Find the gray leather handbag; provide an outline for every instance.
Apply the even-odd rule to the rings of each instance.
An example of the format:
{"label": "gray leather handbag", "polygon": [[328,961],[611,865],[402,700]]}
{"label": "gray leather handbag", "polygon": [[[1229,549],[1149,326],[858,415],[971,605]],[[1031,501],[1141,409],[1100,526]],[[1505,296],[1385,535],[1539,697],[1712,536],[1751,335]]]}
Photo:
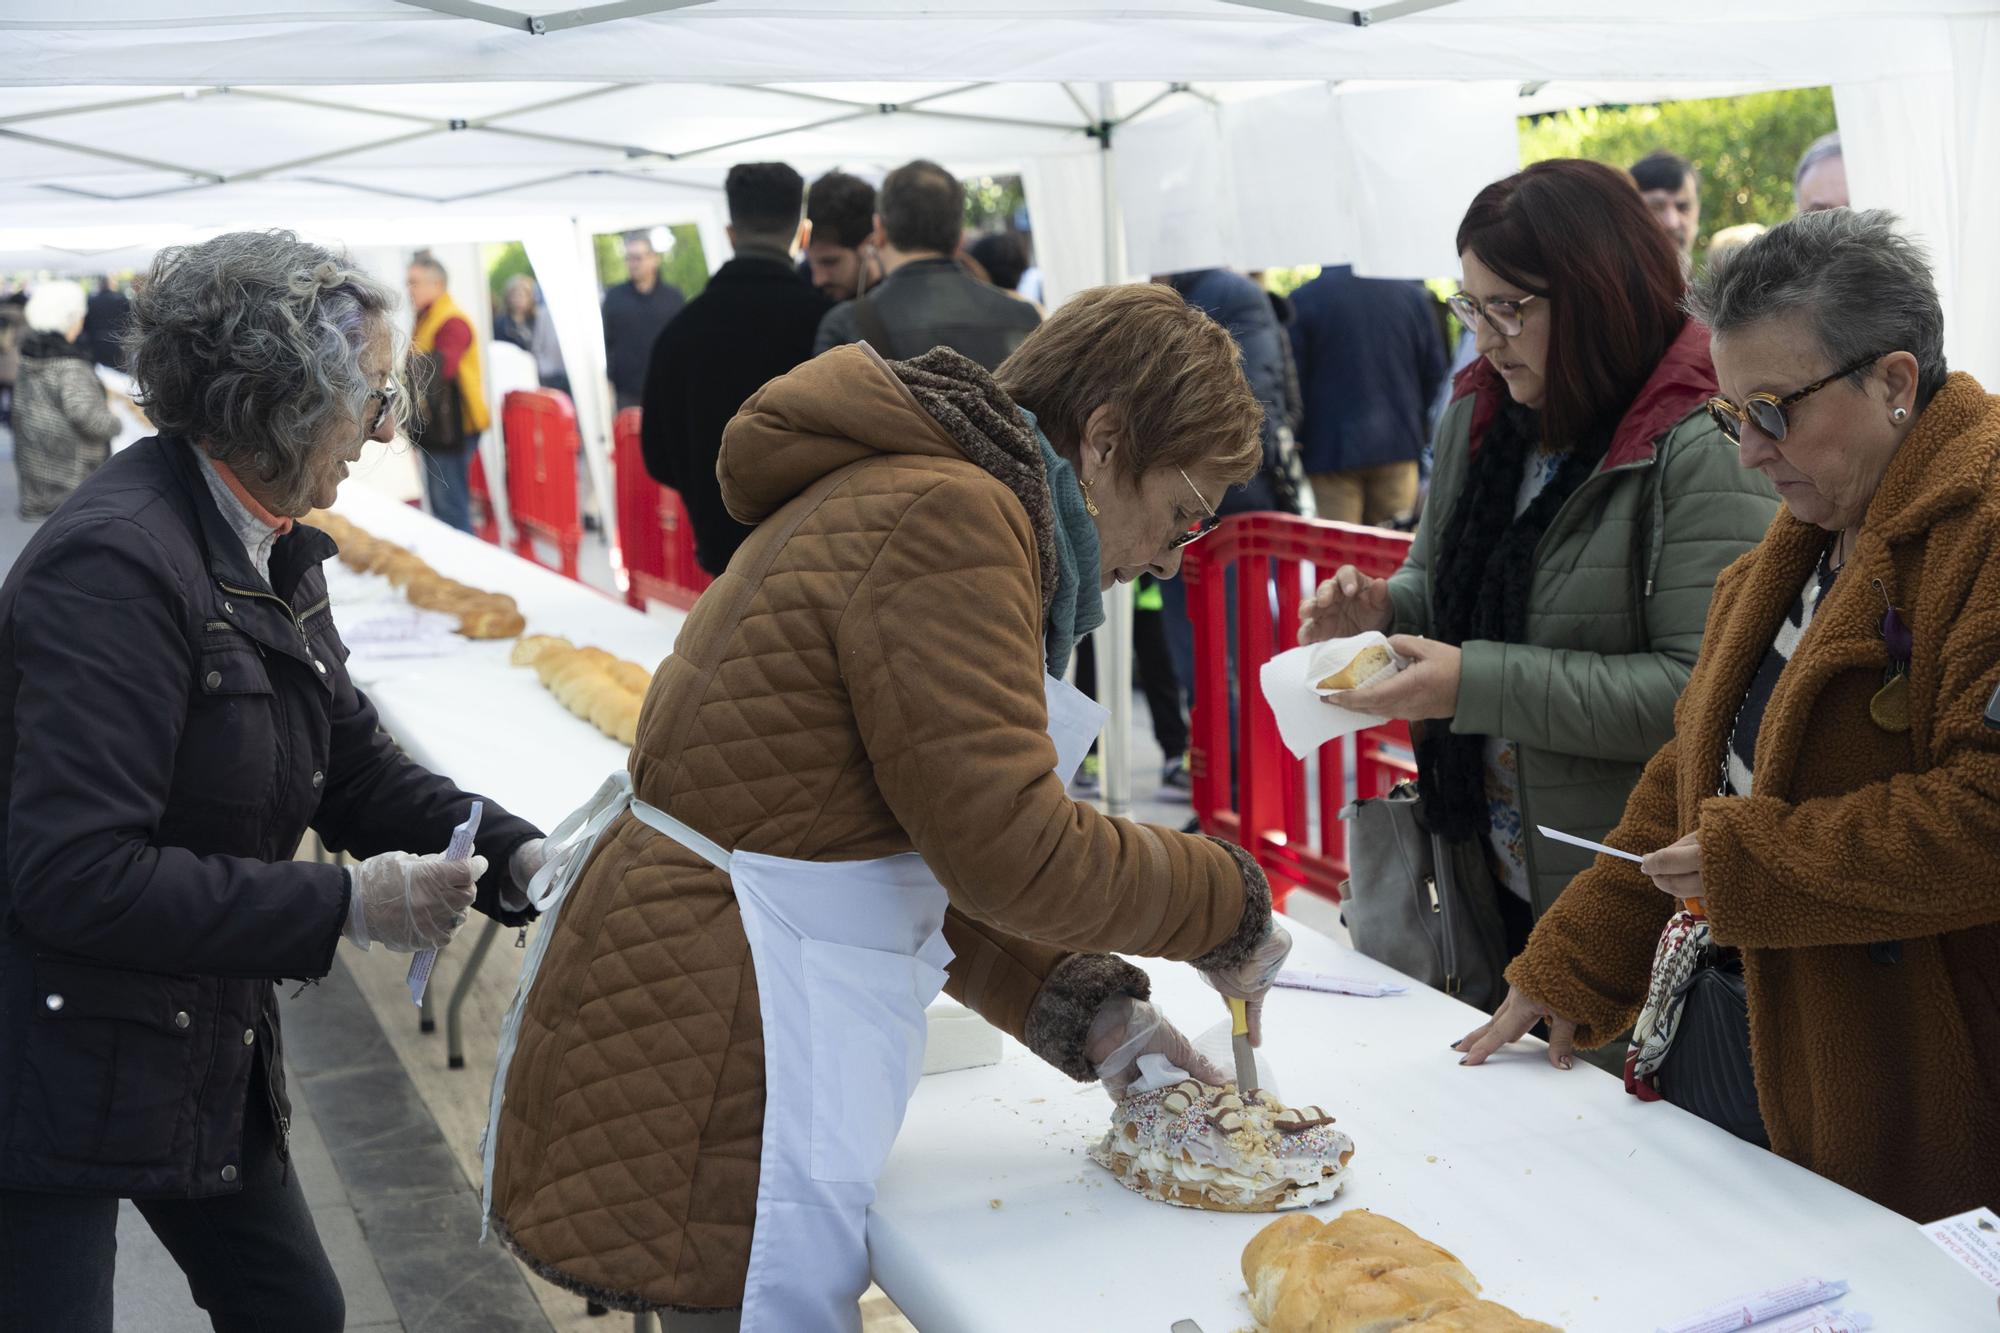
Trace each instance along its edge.
{"label": "gray leather handbag", "polygon": [[1350,878],[1343,887],[1343,915],[1355,948],[1423,983],[1490,1012],[1504,996],[1505,937],[1495,898],[1496,887],[1480,846],[1446,842],[1424,829],[1419,815],[1421,803],[1415,783],[1405,781],[1381,797],[1357,801],[1347,808]]}

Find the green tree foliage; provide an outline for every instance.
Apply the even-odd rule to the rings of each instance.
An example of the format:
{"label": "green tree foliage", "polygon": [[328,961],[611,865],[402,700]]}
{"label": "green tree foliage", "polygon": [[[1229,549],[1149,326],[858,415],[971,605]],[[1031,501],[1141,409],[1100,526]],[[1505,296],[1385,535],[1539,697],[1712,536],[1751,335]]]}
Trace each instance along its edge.
{"label": "green tree foliage", "polygon": [[1787,220],[1794,212],[1791,172],[1812,140],[1836,127],[1831,89],[1822,87],[1722,98],[1612,107],[1591,107],[1522,119],[1520,129],[1522,165],[1557,157],[1583,157],[1625,169],[1654,149],[1664,148],[1691,160],[1700,176],[1702,210],[1696,254],[1704,254],[1712,233],[1738,223],[1757,222],[1769,226]]}
{"label": "green tree foliage", "polygon": [[1012,229],[1016,218],[1027,208],[1022,178],[1017,175],[994,177],[973,177],[963,181],[965,200],[965,229],[967,234]]}
{"label": "green tree foliage", "polygon": [[488,277],[492,309],[497,313],[505,309],[504,296],[506,285],[514,277],[521,274],[533,275],[533,269],[527,258],[524,247],[519,241],[486,247]]}

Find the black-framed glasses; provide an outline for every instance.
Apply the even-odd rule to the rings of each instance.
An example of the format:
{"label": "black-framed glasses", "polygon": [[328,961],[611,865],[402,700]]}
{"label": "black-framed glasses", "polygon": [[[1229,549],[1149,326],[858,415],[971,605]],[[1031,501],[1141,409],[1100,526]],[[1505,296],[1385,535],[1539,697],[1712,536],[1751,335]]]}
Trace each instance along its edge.
{"label": "black-framed glasses", "polygon": [[1220,521],[1220,516],[1204,497],[1183,469],[1176,468],[1206,513],[1187,529],[1176,536],[1168,545],[1169,550],[1181,549],[1213,531]]}
{"label": "black-framed glasses", "polygon": [[1746,420],[1773,442],[1782,442],[1787,436],[1789,425],[1788,410],[1812,394],[1832,383],[1873,365],[1889,353],[1885,352],[1867,356],[1783,397],[1766,392],[1750,394],[1741,408],[1722,397],[1711,398],[1707,404],[1709,414],[1730,441],[1740,446],[1742,428]]}
{"label": "black-framed glasses", "polygon": [[1532,294],[1519,298],[1499,298],[1483,301],[1467,292],[1459,291],[1448,298],[1447,305],[1469,330],[1476,319],[1483,319],[1499,335],[1506,338],[1518,337],[1524,329],[1524,309],[1533,302],[1544,298]]}
{"label": "black-framed glasses", "polygon": [[366,401],[375,405],[369,415],[366,435],[371,436],[376,432],[393,405],[399,401],[402,395],[402,388],[393,378],[381,387],[370,391],[366,396]]}

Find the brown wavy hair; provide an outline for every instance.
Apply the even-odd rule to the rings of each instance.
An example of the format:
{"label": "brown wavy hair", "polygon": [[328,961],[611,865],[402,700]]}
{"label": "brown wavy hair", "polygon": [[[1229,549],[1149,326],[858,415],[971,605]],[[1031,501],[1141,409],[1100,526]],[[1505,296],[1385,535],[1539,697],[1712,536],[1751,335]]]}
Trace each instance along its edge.
{"label": "brown wavy hair", "polygon": [[1226,329],[1165,285],[1135,284],[1087,289],[1060,306],[997,370],[994,377],[1011,400],[1033,412],[1054,448],[1074,464],[1088,419],[1099,406],[1110,404],[1119,421],[1133,478],[1164,465],[1212,470],[1235,486],[1255,476],[1262,459],[1261,430],[1263,410],[1242,372],[1238,347]]}
{"label": "brown wavy hair", "polygon": [[1545,399],[1541,409],[1544,443],[1563,450],[1616,425],[1683,327],[1686,280],[1674,244],[1647,208],[1629,174],[1579,158],[1540,162],[1484,188],[1474,199],[1457,231],[1458,252],[1470,251],[1504,280],[1549,301],[1550,334]]}

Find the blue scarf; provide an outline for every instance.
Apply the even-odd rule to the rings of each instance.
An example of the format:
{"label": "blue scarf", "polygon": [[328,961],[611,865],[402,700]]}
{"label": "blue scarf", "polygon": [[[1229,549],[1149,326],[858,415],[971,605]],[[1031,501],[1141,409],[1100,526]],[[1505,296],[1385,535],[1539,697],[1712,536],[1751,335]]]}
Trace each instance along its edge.
{"label": "blue scarf", "polygon": [[1104,623],[1105,614],[1098,584],[1100,548],[1095,526],[1088,513],[1074,468],[1056,452],[1031,412],[1023,407],[1020,411],[1035,431],[1056,512],[1054,531],[1057,559],[1054,595],[1048,609],[1045,626],[1047,672],[1059,677],[1066,671],[1078,641]]}

